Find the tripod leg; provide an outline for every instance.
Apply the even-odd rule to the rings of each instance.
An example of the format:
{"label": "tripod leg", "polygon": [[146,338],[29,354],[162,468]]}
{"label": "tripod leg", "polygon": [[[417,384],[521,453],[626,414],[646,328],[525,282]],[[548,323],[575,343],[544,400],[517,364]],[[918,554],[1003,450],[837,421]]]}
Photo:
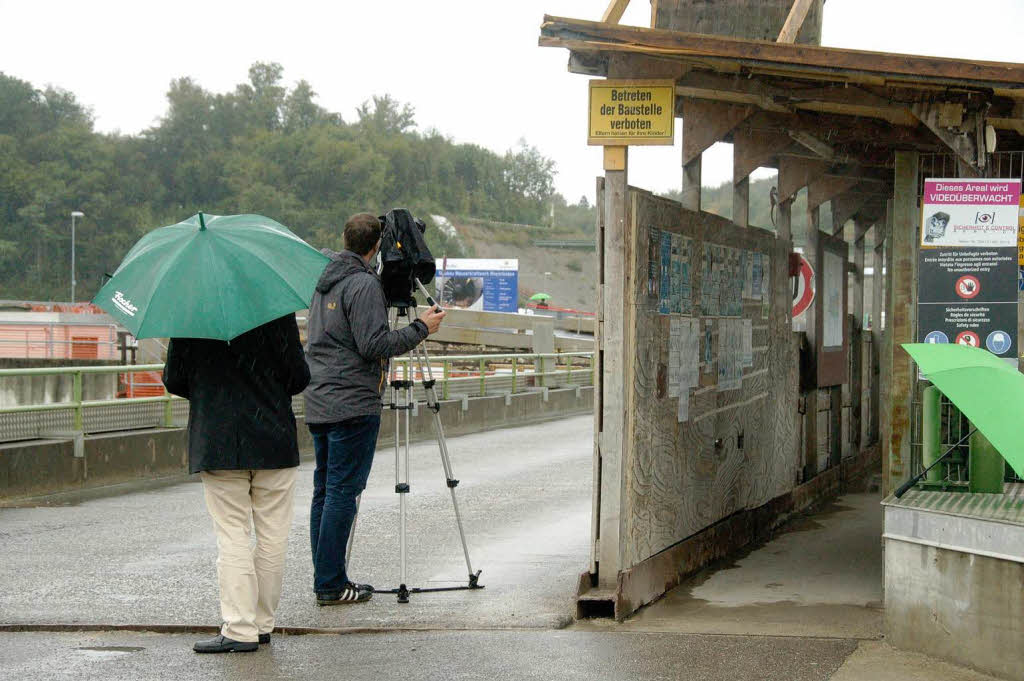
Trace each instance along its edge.
{"label": "tripod leg", "polygon": [[432,371],[426,349],[421,347],[417,350],[416,358],[422,376],[425,370],[427,378],[424,382],[427,406],[434,414],[433,419],[443,470],[451,496],[458,530],[469,577],[469,584],[472,589],[478,586],[479,572],[474,572],[471,561],[460,511],[455,490],[459,482],[454,476],[453,470],[442,423],[439,413],[440,404],[434,386]]}
{"label": "tripod leg", "polygon": [[347,544],[345,562],[347,567],[350,563],[356,531],[356,526],[358,518],[360,505],[361,505],[361,494],[356,496],[356,513],[354,517]]}

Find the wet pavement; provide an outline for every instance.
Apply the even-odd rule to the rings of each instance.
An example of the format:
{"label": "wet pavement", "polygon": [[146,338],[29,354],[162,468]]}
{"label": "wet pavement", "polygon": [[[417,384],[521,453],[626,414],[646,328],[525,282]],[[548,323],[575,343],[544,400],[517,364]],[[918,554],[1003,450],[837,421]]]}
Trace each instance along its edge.
{"label": "wet pavement", "polygon": [[[570,621],[578,576],[588,566],[592,468],[592,419],[588,416],[449,439],[449,444],[473,567],[483,570],[481,591],[413,595],[411,604],[398,605],[393,596],[378,594],[367,604],[317,608],[313,601],[308,525],[312,465],[307,461],[301,466],[278,623],[292,627],[457,628],[561,627]],[[199,483],[192,482],[99,498],[89,494],[70,506],[0,509],[0,623],[79,623],[215,625],[220,622],[215,569],[215,539]],[[412,446],[409,505],[409,585],[423,587],[466,584],[467,571],[435,441]],[[363,500],[350,573],[353,579],[380,588],[398,586],[398,505],[394,487],[394,449],[379,450]]]}
{"label": "wet pavement", "polygon": [[556,631],[493,631],[489,632],[435,632],[332,636],[319,635],[278,637],[255,653],[199,656],[189,650],[194,637],[145,634],[54,635],[50,634],[0,634],[0,643],[8,653],[0,667],[0,679],[31,681],[46,679],[161,680],[187,681],[191,679],[344,679],[354,681],[386,679],[484,681],[530,679],[606,679],[716,681],[825,681],[856,648],[856,642],[813,639],[758,640],[742,637],[692,636],[665,634],[644,635]]}
{"label": "wet pavement", "polygon": [[[706,569],[618,627],[633,631],[784,636],[821,636],[876,640],[882,636],[883,597],[882,510],[878,493],[848,494],[810,516],[801,516],[788,523],[771,541]],[[605,630],[607,622],[585,622],[577,626]]]}
{"label": "wet pavement", "polygon": [[[197,656],[190,645],[211,633],[179,633],[182,627],[211,630],[219,623],[215,571],[215,542],[199,484],[145,485],[60,499],[66,504],[0,510],[0,681],[160,679],[449,679],[685,679],[689,681],[993,681],[990,677],[887,646],[882,637],[881,512],[877,494],[847,495],[812,516],[796,518],[766,544],[712,566],[624,623],[601,620],[571,623],[577,578],[588,564],[592,439],[592,420],[580,418],[451,439],[450,445],[474,568],[483,568],[484,591],[416,594],[406,606],[381,593],[367,604],[318,609],[313,605],[307,528],[311,467],[302,466],[278,625],[293,628],[253,654]],[[410,586],[441,586],[464,582],[466,569],[435,444],[413,446],[410,505]],[[398,582],[397,514],[392,450],[378,452],[358,527],[352,577],[384,587]],[[67,628],[91,623],[109,630],[74,631]],[[162,624],[172,634],[132,630]],[[339,632],[296,635],[301,628]],[[18,627],[52,628],[58,631],[14,631]]]}

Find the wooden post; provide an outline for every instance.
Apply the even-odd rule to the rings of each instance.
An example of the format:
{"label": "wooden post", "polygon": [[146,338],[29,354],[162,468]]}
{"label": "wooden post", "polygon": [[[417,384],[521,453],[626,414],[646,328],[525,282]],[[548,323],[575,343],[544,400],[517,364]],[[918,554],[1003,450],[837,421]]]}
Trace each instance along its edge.
{"label": "wooden post", "polygon": [[880,434],[880,415],[881,379],[880,364],[883,340],[882,315],[884,307],[886,280],[884,275],[885,263],[885,251],[888,231],[885,227],[891,215],[891,207],[888,207],[884,222],[874,225],[874,246],[872,292],[871,323],[872,342],[871,370],[872,382],[871,386],[869,440],[873,444],[879,443]]}
{"label": "wooden post", "polygon": [[887,437],[888,455],[883,457],[883,492],[887,495],[910,474],[911,430],[911,413],[913,389],[916,378],[913,363],[899,345],[915,341],[917,312],[917,242],[919,217],[918,190],[919,153],[910,151],[897,151],[895,157],[895,175],[893,215],[891,234],[892,256],[889,268],[893,284],[887,292],[888,301],[887,310],[890,314],[889,334],[884,361],[891,368],[889,389],[884,393],[889,420]]}
{"label": "wooden post", "polygon": [[865,256],[865,237],[870,225],[865,224],[863,220],[855,219],[854,258],[854,270],[855,280],[850,308],[854,319],[851,341],[851,365],[852,373],[850,379],[851,407],[850,418],[850,434],[855,452],[859,452],[862,444],[863,404],[862,398],[864,361],[863,346],[864,292],[865,276],[864,272]]}
{"label": "wooden post", "polygon": [[740,227],[749,227],[749,177],[745,177],[737,181],[734,179],[733,190],[733,206],[732,215],[733,223]]}
{"label": "wooden post", "polygon": [[811,378],[810,387],[805,397],[804,456],[804,480],[809,480],[819,473],[818,455],[818,410],[819,392],[817,386],[817,367],[819,356],[818,350],[820,335],[818,328],[822,317],[824,276],[823,269],[823,250],[820,234],[820,208],[816,207],[808,210],[807,231],[804,250],[804,255],[814,271],[815,300],[805,312],[807,338],[812,358]]}
{"label": "wooden post", "polygon": [[601,339],[603,360],[602,373],[602,431],[599,438],[601,463],[599,565],[598,575],[599,586],[615,588],[618,574],[623,567],[623,548],[621,537],[624,520],[622,510],[625,479],[623,464],[628,450],[625,442],[627,393],[631,386],[626,385],[626,349],[628,208],[628,147],[604,147],[605,182],[604,187],[604,207],[605,229],[603,249],[604,260],[602,285],[603,319]]}
{"label": "wooden post", "polygon": [[694,160],[683,164],[682,189],[681,203],[684,208],[698,213],[701,209],[702,156],[698,155]]}
{"label": "wooden post", "polygon": [[792,241],[792,205],[793,201],[791,199],[780,202],[777,207],[776,230],[778,239]]}

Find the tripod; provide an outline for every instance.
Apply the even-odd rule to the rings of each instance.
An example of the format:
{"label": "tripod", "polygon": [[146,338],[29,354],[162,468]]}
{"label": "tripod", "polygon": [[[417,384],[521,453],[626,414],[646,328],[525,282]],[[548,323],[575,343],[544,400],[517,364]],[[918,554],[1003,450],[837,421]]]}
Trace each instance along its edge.
{"label": "tripod", "polygon": [[[421,593],[480,589],[485,588],[478,582],[481,571],[473,571],[455,490],[459,483],[454,477],[448,447],[439,413],[440,405],[435,389],[435,381],[425,345],[421,343],[408,352],[408,370],[406,378],[395,378],[389,382],[391,402],[384,405],[395,413],[395,491],[399,496],[400,585],[392,589],[375,589],[375,593],[395,593],[399,603],[408,603],[410,593]],[[416,371],[418,371],[426,398],[426,408],[433,412],[433,421],[446,483],[451,495],[455,516],[468,573],[468,583],[463,586],[427,588],[409,588],[407,576],[407,552],[406,529],[407,513],[406,496],[410,491],[409,476],[410,421],[415,404],[414,391]],[[398,320],[405,316],[407,326],[414,320],[415,302],[407,304],[395,304],[390,313],[392,327],[397,328]],[[347,551],[351,553],[355,529],[354,523]],[[402,435],[402,416],[404,412],[404,445]],[[434,305],[433,299],[428,296],[428,303]]]}

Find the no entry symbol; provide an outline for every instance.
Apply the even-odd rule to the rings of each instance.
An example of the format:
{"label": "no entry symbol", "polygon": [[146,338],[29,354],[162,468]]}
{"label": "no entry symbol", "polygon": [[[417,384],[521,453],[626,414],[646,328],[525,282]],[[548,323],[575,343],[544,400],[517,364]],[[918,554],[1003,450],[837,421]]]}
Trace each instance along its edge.
{"label": "no entry symbol", "polygon": [[965,299],[972,299],[979,294],[981,288],[979,279],[972,275],[966,275],[959,278],[956,283],[955,289],[958,296]]}

